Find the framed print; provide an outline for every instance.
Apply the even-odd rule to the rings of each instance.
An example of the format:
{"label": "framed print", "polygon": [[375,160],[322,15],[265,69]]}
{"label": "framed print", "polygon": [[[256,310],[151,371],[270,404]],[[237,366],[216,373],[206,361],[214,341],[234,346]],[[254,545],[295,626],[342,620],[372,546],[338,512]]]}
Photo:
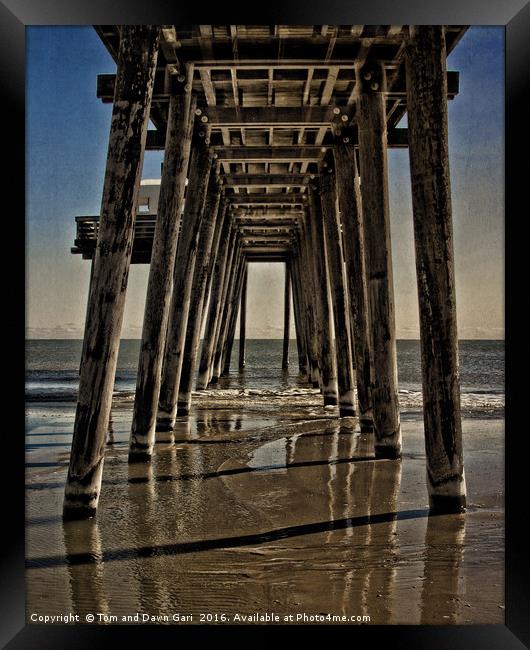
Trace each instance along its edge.
{"label": "framed print", "polygon": [[[6,215],[5,259],[16,241],[26,251],[9,262],[7,283],[24,276],[20,322],[9,315],[8,349],[24,327],[24,461],[17,409],[5,400],[13,421],[7,440],[8,548],[4,556],[3,643],[11,648],[89,646],[128,632],[158,640],[259,633],[265,638],[317,626],[400,647],[518,648],[528,644],[528,568],[524,540],[525,434],[517,417],[526,397],[513,369],[524,347],[521,293],[525,174],[529,9],[522,0],[494,8],[463,1],[417,7],[332,2],[250,8],[145,6],[18,2],[2,2],[2,65],[11,180],[5,196],[18,202]],[[7,290],[6,313],[15,313]]]}

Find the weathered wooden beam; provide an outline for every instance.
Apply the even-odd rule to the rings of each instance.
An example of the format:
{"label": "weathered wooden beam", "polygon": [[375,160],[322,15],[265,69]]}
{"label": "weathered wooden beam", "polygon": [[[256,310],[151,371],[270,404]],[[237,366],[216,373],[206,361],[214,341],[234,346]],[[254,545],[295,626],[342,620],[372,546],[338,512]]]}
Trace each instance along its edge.
{"label": "weathered wooden beam", "polygon": [[410,157],[414,231],[419,302],[425,444],[427,464],[427,481],[430,506],[433,511],[456,512],[463,510],[466,504],[466,489],[464,473],[460,405],[457,323],[455,291],[453,236],[450,186],[446,89],[446,50],[443,26],[415,26],[410,28],[410,39],[407,44],[406,59],[408,117],[410,136]]}
{"label": "weathered wooden beam", "polygon": [[[328,143],[322,146],[324,134],[328,131],[326,126],[322,132],[322,137],[316,140],[316,144],[278,145],[231,146],[227,126],[221,130],[223,135],[223,145],[213,145],[215,152],[223,162],[252,162],[275,161],[284,162],[301,161],[305,164],[319,160],[322,156],[322,152],[333,147],[333,143]],[[404,148],[408,146],[407,128],[389,128],[388,133],[388,146],[394,148]],[[165,145],[165,133],[160,130],[149,130],[147,135],[146,150],[162,150]],[[355,130],[350,138],[350,144],[358,144]]]}
{"label": "weathered wooden beam", "polygon": [[158,50],[159,28],[152,26],[122,26],[112,115],[93,280],[88,306],[78,396],[69,466],[65,489],[63,512],[63,518],[87,518],[95,515],[100,493],[107,431],[110,413],[132,247],[136,209]]}
{"label": "weathered wooden beam", "polygon": [[285,264],[285,279],[284,302],[284,325],[283,340],[282,363],[282,369],[287,369],[289,366],[289,349],[290,327],[290,316],[291,294],[291,281],[290,270],[288,264]]}
{"label": "weathered wooden beam", "polygon": [[233,146],[229,147],[221,146],[214,146],[213,148],[219,161],[223,161],[227,160],[231,162],[260,162],[264,161],[273,162],[294,162],[306,160],[316,162],[322,157],[324,152],[321,146],[311,145],[276,146]]}
{"label": "weathered wooden beam", "polygon": [[218,376],[225,376],[229,374],[235,329],[240,301],[241,289],[246,266],[247,262],[241,254],[238,259],[238,264],[237,271],[234,277],[234,282],[231,288],[227,314],[227,319],[222,331],[221,348],[221,354],[219,359]]}
{"label": "weathered wooden beam", "polygon": [[346,114],[351,117],[352,111],[345,108],[335,112],[334,107],[328,106],[323,107],[319,106],[283,107],[278,106],[268,107],[230,107],[210,106],[204,108],[204,114],[208,119],[208,123],[213,127],[236,127],[241,126],[266,127],[270,126],[279,127],[291,126],[292,127],[301,126],[305,127],[309,126],[328,125],[335,121],[340,120],[340,113]]}
{"label": "weathered wooden beam", "polygon": [[238,266],[242,256],[241,251],[241,245],[238,234],[236,235],[229,260],[229,266],[227,266],[223,282],[223,286],[221,302],[221,308],[216,326],[214,345],[214,350],[210,370],[209,383],[215,384],[218,382],[221,372],[222,356],[226,332],[228,325],[230,310],[230,300],[236,280],[238,270]]}
{"label": "weathered wooden beam", "polygon": [[310,179],[311,175],[307,174],[248,174],[236,173],[228,176],[223,176],[223,183],[229,187],[246,187],[259,186],[263,187],[267,186],[272,187],[302,187],[306,186]]}
{"label": "weathered wooden beam", "polygon": [[245,365],[246,331],[247,294],[248,274],[248,266],[245,271],[241,295],[240,310],[240,320],[239,343],[239,369],[243,369]]}
{"label": "weathered wooden beam", "polygon": [[299,290],[298,279],[296,275],[296,267],[294,257],[292,254],[286,262],[289,266],[289,272],[291,277],[292,295],[295,327],[297,347],[299,375],[302,381],[307,381],[307,352],[301,318]]}
{"label": "weathered wooden beam", "polygon": [[224,223],[219,243],[219,249],[213,269],[213,274],[207,318],[201,354],[197,381],[196,386],[196,390],[205,390],[208,384],[210,378],[210,374],[215,344],[215,335],[220,315],[223,284],[230,252],[234,249],[232,245],[235,235],[235,231],[230,224],[230,220],[227,215]]}
{"label": "weathered wooden beam", "polygon": [[318,292],[317,285],[320,279],[316,277],[313,259],[315,255],[312,245],[309,220],[308,217],[299,238],[301,251],[300,264],[300,270],[302,282],[302,289],[306,306],[307,319],[306,324],[308,332],[308,341],[310,376],[313,387],[318,387],[323,395],[324,405],[337,403],[336,396],[327,392],[322,369],[321,349],[319,343],[320,312],[321,308],[318,301]]}
{"label": "weathered wooden beam", "polygon": [[195,374],[202,323],[203,306],[206,298],[206,288],[215,233],[215,229],[220,227],[221,216],[220,207],[221,191],[216,170],[212,170],[209,178],[206,202],[204,204],[198,243],[197,258],[194,267],[194,274],[190,301],[190,305],[180,378],[178,390],[177,415],[184,416],[190,413],[192,385]]}
{"label": "weathered wooden beam", "polygon": [[283,193],[274,193],[266,194],[255,193],[251,194],[243,194],[226,196],[232,205],[261,205],[265,204],[276,205],[304,205],[307,198],[304,193],[287,195]]}
{"label": "weathered wooden beam", "polygon": [[[204,110],[211,123],[220,126],[236,126],[252,122],[269,126],[275,126],[277,121],[293,125],[319,124],[326,125],[341,117],[334,114],[331,106],[317,106],[283,107],[275,106],[253,107],[240,107],[236,102],[236,107],[205,106]],[[159,69],[156,74],[154,90],[152,99],[153,103],[161,104],[169,102],[177,75],[167,76],[165,69]],[[113,102],[116,74],[99,74],[97,78],[96,96],[104,103]],[[323,68],[338,67],[342,69],[362,66],[370,51],[370,46],[366,45],[363,55],[354,64],[350,61],[348,65],[333,62],[319,66],[307,63],[304,68]],[[459,71],[447,71],[447,99],[453,99],[459,92]],[[406,85],[399,74],[385,96],[406,99]],[[354,90],[346,105],[339,104],[340,113],[351,116],[351,104],[358,89]],[[193,61],[194,66],[201,72],[206,69],[201,62]],[[276,69],[282,69],[282,65],[277,62],[271,65]],[[301,69],[300,66],[286,65],[285,68]],[[204,86],[202,80],[197,88],[194,84],[194,91]],[[279,120],[274,119],[275,115],[281,116]],[[372,39],[362,39],[369,43]],[[209,92],[212,100],[211,92],[213,85]],[[211,70],[212,66],[205,67]]]}
{"label": "weathered wooden beam", "polygon": [[334,175],[330,167],[321,171],[331,172],[321,174],[320,194],[325,233],[326,251],[328,266],[333,312],[335,337],[335,350],[337,365],[337,378],[339,402],[339,412],[341,417],[355,416],[356,412],[354,399],[355,381],[353,371],[353,362],[347,294],[343,265],[343,255],[340,226],[337,206]]}
{"label": "weathered wooden beam", "polygon": [[129,447],[129,461],[149,460],[154,446],[156,422],[164,348],[170,306],[173,270],[175,263],[180,222],[192,137],[195,100],[190,91],[184,91],[173,96],[170,102],[165,152],[157,214],[150,265],[139,359],[133,417]]}
{"label": "weathered wooden beam", "polygon": [[355,152],[353,146],[343,143],[336,146],[334,152],[338,200],[340,209],[344,243],[345,268],[350,302],[350,314],[352,327],[360,428],[362,432],[373,432],[373,423],[371,388],[372,380],[368,302],[366,279],[365,248],[364,242],[363,221],[359,179]]}
{"label": "weathered wooden beam", "polygon": [[309,193],[310,199],[309,224],[311,243],[312,263],[317,309],[317,333],[319,348],[320,369],[324,399],[324,404],[334,405],[338,404],[338,390],[336,357],[333,337],[332,308],[329,291],[329,272],[325,239],[325,234],[319,183],[315,182],[310,185]]}
{"label": "weathered wooden beam", "polygon": [[266,205],[247,207],[233,207],[231,212],[233,220],[242,219],[254,219],[259,220],[264,218],[271,219],[290,218],[296,221],[301,216],[304,214],[303,203],[300,203],[300,207],[296,206],[297,207],[292,206],[287,208]]}
{"label": "weathered wooden beam", "polygon": [[361,172],[361,189],[370,316],[371,344],[374,371],[372,393],[376,457],[401,457],[401,434],[397,378],[397,364],[393,278],[391,252],[385,112],[384,98],[381,93],[373,92],[367,79],[357,101],[357,117],[359,132],[359,145]]}
{"label": "weathered wooden beam", "polygon": [[164,355],[157,422],[157,429],[163,432],[172,431],[177,411],[177,400],[190,304],[194,271],[197,255],[197,246],[201,225],[203,210],[213,158],[203,138],[198,137],[196,132],[193,136],[187,197],[182,218],[182,231],[178,245],[173,278],[173,289]]}

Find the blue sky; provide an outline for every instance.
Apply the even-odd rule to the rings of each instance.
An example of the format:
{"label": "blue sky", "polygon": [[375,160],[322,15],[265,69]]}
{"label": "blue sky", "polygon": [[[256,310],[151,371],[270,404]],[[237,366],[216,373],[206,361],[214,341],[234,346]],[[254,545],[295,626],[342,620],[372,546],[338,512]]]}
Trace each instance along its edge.
{"label": "blue sky", "polygon": [[[115,64],[91,27],[27,27],[26,133],[27,333],[29,337],[82,337],[90,263],[70,253],[75,233],[74,216],[99,213],[112,106],[96,99],[96,75],[115,72]],[[460,70],[460,93],[449,105],[449,138],[454,227],[458,321],[460,338],[503,338],[504,196],[504,29],[500,27],[471,27],[449,58],[448,69]],[[418,338],[418,322],[408,150],[389,150],[389,172],[397,334],[401,338]],[[247,331],[250,337],[279,337],[282,329],[283,273],[278,265],[261,265],[250,272]],[[140,337],[147,276],[146,265],[131,266],[123,331],[124,337]],[[143,178],[159,178],[162,152],[146,152]]]}

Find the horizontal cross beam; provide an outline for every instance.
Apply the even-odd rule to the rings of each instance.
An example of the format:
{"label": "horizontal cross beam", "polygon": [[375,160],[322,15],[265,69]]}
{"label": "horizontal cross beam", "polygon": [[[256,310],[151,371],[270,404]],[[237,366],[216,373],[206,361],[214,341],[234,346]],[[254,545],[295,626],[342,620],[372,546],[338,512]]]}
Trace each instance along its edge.
{"label": "horizontal cross beam", "polygon": [[267,174],[234,174],[221,176],[225,185],[229,187],[248,187],[252,186],[285,187],[303,187],[308,184],[312,175],[308,174]]}
{"label": "horizontal cross beam", "polygon": [[226,195],[226,198],[229,199],[231,204],[235,206],[242,205],[259,205],[263,206],[274,205],[305,205],[307,198],[305,193],[290,194],[282,193],[254,193],[250,194],[236,194]]}
{"label": "horizontal cross beam", "polygon": [[[320,160],[326,150],[334,146],[330,145],[291,145],[235,146],[225,146],[217,145],[212,147],[219,161],[232,162],[294,162],[298,161],[313,162]],[[393,148],[408,147],[408,128],[391,128],[388,132],[388,146]],[[165,146],[165,132],[157,130],[149,130],[147,133],[146,150],[163,150]],[[350,142],[357,145],[356,138]]]}

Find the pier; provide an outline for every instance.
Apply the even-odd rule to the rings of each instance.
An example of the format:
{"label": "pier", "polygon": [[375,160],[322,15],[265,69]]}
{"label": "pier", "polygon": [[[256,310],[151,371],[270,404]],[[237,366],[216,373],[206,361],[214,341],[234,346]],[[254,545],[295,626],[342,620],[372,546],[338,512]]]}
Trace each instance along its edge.
{"label": "pier", "polygon": [[[360,432],[373,435],[374,464],[401,459],[403,452],[399,407],[387,161],[387,147],[409,148],[420,327],[427,486],[431,513],[461,512],[466,505],[461,423],[447,119],[447,102],[458,94],[458,73],[446,70],[446,58],[467,29],[459,26],[358,25],[342,26],[95,26],[97,33],[117,64],[116,74],[97,77],[97,97],[113,105],[100,216],[76,217],[77,231],[72,252],[93,261],[79,380],[79,391],[63,510],[64,519],[83,519],[95,516],[102,487],[105,451],[130,264],[150,264],[128,458],[131,465],[149,464],[159,442],[170,441],[177,417],[188,417],[193,410],[192,389],[209,391],[228,370],[240,313],[239,368],[244,369],[248,266],[273,261],[286,266],[282,368],[287,366],[291,299],[300,377],[320,392],[321,406],[336,406],[336,420],[355,418]],[[143,155],[146,150],[165,151],[156,214],[139,212]],[[398,126],[406,114],[408,128]]]}

